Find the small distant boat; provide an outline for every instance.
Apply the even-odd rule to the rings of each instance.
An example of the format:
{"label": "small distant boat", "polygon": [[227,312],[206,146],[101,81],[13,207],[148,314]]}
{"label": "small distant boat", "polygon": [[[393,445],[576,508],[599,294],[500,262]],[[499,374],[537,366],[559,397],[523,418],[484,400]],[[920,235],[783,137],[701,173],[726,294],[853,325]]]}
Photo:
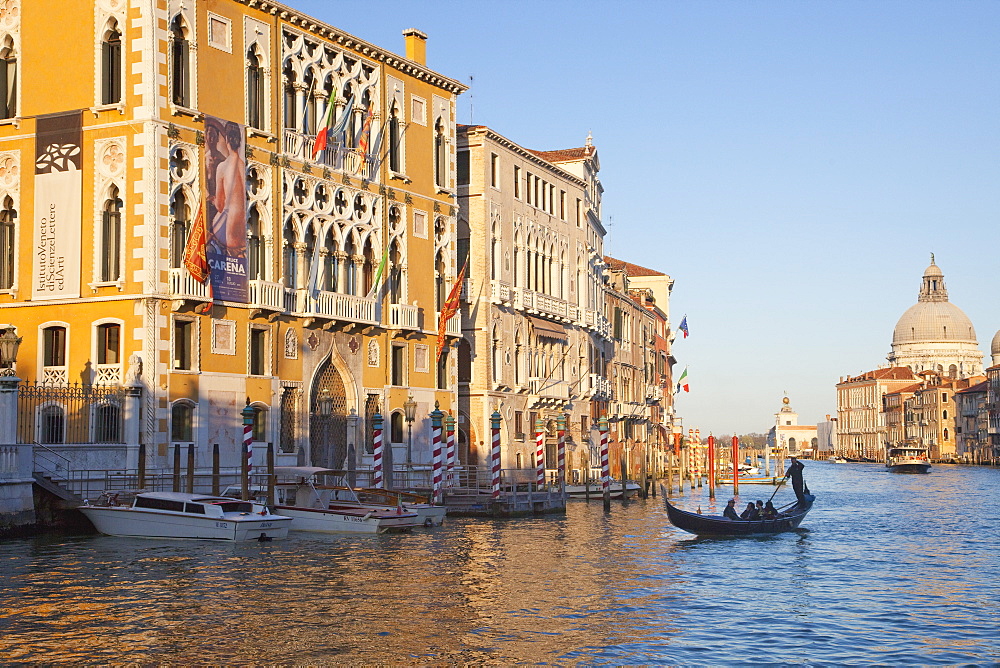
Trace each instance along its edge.
{"label": "small distant boat", "polygon": [[925,448],[913,445],[904,445],[888,448],[886,460],[886,468],[893,473],[928,473],[932,467]]}
{"label": "small distant boat", "polygon": [[780,514],[777,518],[768,520],[731,520],[719,515],[704,515],[683,510],[672,505],[664,493],[664,498],[669,520],[674,526],[687,532],[701,536],[746,536],[775,534],[790,531],[798,528],[812,506],[816,496],[810,494],[804,495],[805,501],[801,504],[797,503]]}
{"label": "small distant boat", "polygon": [[130,505],[119,505],[118,494],[104,495],[105,505],[87,503],[78,508],[94,525],[99,532],[114,536],[153,538],[202,539],[240,541],[286,539],[292,518],[270,513],[265,505],[225,497],[175,492],[144,492],[136,494]]}
{"label": "small distant boat", "polygon": [[[572,499],[587,499],[589,489],[589,497],[596,498],[603,498],[603,489],[601,480],[597,479],[592,481],[589,485],[577,484],[572,485],[568,484],[565,487],[567,498]],[[611,480],[609,486],[610,498],[615,499],[631,498],[641,489],[639,485],[632,481],[625,481],[625,483],[615,480]]]}
{"label": "small distant boat", "polygon": [[834,456],[829,457],[829,461],[836,463],[848,463],[848,460],[846,458],[842,457]]}

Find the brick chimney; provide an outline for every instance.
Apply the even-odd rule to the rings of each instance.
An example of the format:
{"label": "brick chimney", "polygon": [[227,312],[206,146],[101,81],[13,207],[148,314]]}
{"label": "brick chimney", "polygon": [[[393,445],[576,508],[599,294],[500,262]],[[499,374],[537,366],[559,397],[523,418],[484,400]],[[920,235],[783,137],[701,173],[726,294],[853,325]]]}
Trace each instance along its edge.
{"label": "brick chimney", "polygon": [[419,30],[413,28],[402,31],[405,41],[406,58],[421,65],[426,65],[426,47],[427,35]]}

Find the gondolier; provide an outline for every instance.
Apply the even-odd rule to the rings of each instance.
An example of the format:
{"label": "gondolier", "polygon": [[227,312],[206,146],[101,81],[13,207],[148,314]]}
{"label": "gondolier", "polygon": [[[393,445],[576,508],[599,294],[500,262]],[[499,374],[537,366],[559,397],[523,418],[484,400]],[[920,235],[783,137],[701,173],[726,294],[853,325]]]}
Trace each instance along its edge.
{"label": "gondolier", "polygon": [[795,456],[790,457],[791,462],[784,476],[786,479],[791,478],[792,486],[797,500],[799,504],[805,503],[805,494],[809,493],[808,489],[805,485],[803,478],[803,472],[804,466]]}

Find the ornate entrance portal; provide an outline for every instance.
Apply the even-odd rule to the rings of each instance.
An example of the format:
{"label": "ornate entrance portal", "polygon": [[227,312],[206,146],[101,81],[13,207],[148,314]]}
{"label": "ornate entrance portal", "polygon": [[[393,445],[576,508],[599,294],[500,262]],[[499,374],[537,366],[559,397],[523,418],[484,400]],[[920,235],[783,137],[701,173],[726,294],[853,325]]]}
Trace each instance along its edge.
{"label": "ornate entrance portal", "polygon": [[310,395],[310,426],[311,466],[343,469],[347,452],[347,402],[344,382],[328,358],[320,367]]}

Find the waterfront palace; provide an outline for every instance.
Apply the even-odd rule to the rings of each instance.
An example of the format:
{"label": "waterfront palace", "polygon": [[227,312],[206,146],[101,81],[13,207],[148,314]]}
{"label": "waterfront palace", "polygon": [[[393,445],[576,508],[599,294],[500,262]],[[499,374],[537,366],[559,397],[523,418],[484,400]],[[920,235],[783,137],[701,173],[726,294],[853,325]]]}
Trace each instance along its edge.
{"label": "waterfront palace", "polygon": [[[426,466],[431,459],[434,407],[454,420],[460,466],[486,467],[491,414],[500,411],[504,470],[536,467],[535,434],[543,433],[545,468],[555,469],[554,437],[561,418],[568,420],[569,467],[578,479],[599,464],[594,426],[608,416],[613,476],[635,472],[656,459],[681,430],[673,409],[669,275],[603,255],[600,166],[594,141],[566,150],[528,150],[491,127],[457,125],[456,100],[467,86],[426,66],[427,34],[404,30],[399,55],[271,0],[8,0],[0,6],[0,317],[8,342],[21,340],[0,381],[0,512],[4,523],[33,523],[32,488],[50,481],[96,480],[110,472],[166,472],[191,446],[194,469],[237,468],[245,461],[244,420],[249,420],[250,453],[258,466],[270,451],[278,464],[366,470],[373,466],[373,425],[384,418],[388,463]],[[449,298],[458,284],[459,308]]]}

